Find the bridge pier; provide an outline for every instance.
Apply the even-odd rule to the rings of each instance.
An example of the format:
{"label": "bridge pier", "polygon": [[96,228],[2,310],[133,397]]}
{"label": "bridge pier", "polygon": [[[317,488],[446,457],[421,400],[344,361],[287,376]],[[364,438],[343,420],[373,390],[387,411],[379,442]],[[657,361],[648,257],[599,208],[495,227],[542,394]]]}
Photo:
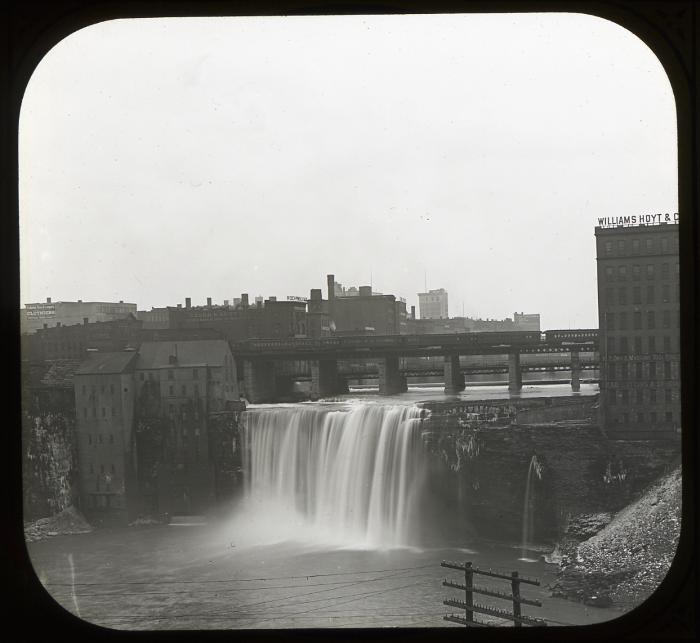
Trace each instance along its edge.
{"label": "bridge pier", "polygon": [[509,354],[509,372],[508,370],[509,377],[508,388],[511,393],[519,393],[522,388],[522,374],[520,366],[520,352],[514,352]]}
{"label": "bridge pier", "polygon": [[445,386],[444,390],[445,394],[455,394],[464,390],[466,386],[464,374],[461,373],[459,355],[446,355],[444,358],[444,370]]}
{"label": "bridge pier", "polygon": [[311,373],[311,400],[317,400],[323,397],[348,392],[347,381],[339,376],[337,362],[336,360],[311,360],[309,362]]}
{"label": "bridge pier", "polygon": [[399,357],[385,357],[378,360],[379,392],[380,395],[392,395],[407,391],[407,381],[405,376],[401,375],[399,368]]}
{"label": "bridge pier", "polygon": [[273,361],[246,359],[244,362],[244,382],[246,397],[250,403],[274,402],[277,394],[275,365]]}
{"label": "bridge pier", "polygon": [[573,392],[580,392],[580,376],[581,370],[580,355],[579,351],[571,351],[571,387]]}

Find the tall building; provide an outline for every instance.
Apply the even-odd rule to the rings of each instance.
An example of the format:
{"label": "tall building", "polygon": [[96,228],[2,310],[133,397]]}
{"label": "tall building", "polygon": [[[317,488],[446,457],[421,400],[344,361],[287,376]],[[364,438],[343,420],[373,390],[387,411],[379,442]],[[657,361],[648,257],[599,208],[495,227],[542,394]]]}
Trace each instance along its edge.
{"label": "tall building", "polygon": [[642,437],[667,436],[680,428],[680,311],[678,225],[672,222],[644,225],[605,225],[605,220],[601,220],[601,225],[595,228],[597,256],[598,302],[600,334],[600,351],[601,421],[608,434],[623,437]]}
{"label": "tall building", "polygon": [[448,319],[448,294],[443,288],[434,290],[430,290],[426,293],[418,293],[420,317],[422,319]]}
{"label": "tall building", "polygon": [[117,302],[84,302],[80,299],[76,302],[53,302],[51,298],[47,298],[46,302],[36,303],[27,303],[24,308],[20,309],[20,325],[21,333],[33,333],[40,329],[50,327],[73,325],[86,323],[111,321],[124,318],[137,313],[137,305],[133,303]]}

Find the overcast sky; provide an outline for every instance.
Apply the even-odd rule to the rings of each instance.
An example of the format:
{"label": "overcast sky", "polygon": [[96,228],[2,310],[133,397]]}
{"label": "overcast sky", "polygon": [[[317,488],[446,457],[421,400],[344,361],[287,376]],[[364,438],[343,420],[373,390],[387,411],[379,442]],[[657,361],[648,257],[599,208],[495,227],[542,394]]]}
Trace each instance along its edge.
{"label": "overcast sky", "polygon": [[324,288],[327,272],[346,286],[370,285],[415,304],[424,286],[448,290],[450,314],[503,318],[517,311],[542,313],[542,328],[598,326],[594,229],[597,216],[677,212],[677,162],[675,105],[670,84],[657,58],[639,38],[612,22],[577,14],[303,17],[118,20],[94,25],[65,38],[42,59],[27,88],[20,118],[21,302],[70,300],[130,301],[143,309],[210,297],[218,303],[247,291],[252,296],[309,296],[309,288]]}

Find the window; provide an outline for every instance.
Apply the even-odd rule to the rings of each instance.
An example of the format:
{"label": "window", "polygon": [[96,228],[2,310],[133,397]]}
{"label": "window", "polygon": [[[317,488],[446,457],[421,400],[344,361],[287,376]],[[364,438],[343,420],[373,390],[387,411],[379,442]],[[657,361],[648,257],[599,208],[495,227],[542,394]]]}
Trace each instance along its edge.
{"label": "window", "polygon": [[626,336],[622,336],[618,339],[620,339],[620,353],[624,353],[623,354],[628,352],[628,340]]}
{"label": "window", "polygon": [[199,394],[199,386],[196,382],[193,386],[193,392],[195,397],[197,397]]}
{"label": "window", "polygon": [[670,311],[668,310],[664,310],[662,314],[663,316],[663,328],[670,328],[671,324],[671,320]]}
{"label": "window", "polygon": [[104,394],[105,390],[105,387],[103,383],[100,387],[100,393],[103,394]]}
{"label": "window", "polygon": [[142,371],[140,374],[140,381],[144,381],[145,379],[145,375]]}
{"label": "window", "polygon": [[111,473],[114,474],[116,473],[115,465],[113,464],[111,464]]}
{"label": "window", "polygon": [[[636,372],[635,374],[637,379],[639,380],[643,379],[643,366],[641,362],[637,362],[635,366],[635,370]],[[639,392],[641,397],[641,389]],[[637,401],[641,402],[641,398]]]}
{"label": "window", "polygon": [[648,285],[647,288],[647,303],[650,304],[654,304],[655,302],[655,290],[654,285]]}
{"label": "window", "polygon": [[110,384],[110,394],[114,395],[114,385],[112,384]]}
{"label": "window", "polygon": [[668,250],[668,239],[664,237],[665,238],[661,238],[660,242],[661,246],[661,251],[663,252],[667,252]]}
{"label": "window", "polygon": [[655,337],[653,336],[649,336],[648,339],[648,352],[651,353],[655,353],[656,351],[655,341]]}
{"label": "window", "polygon": [[647,238],[645,242],[646,250],[647,252],[651,252],[653,249],[653,241],[651,238]]}
{"label": "window", "polygon": [[613,268],[609,266],[605,268],[605,272],[606,280],[608,281],[612,281],[613,279]]}
{"label": "window", "polygon": [[624,425],[625,424],[629,424],[629,415],[628,413],[623,413],[622,415]]}
{"label": "window", "polygon": [[670,302],[670,288],[669,284],[663,284],[662,287],[662,300],[665,304]]}
{"label": "window", "polygon": [[639,405],[643,404],[643,391],[639,388],[636,392],[636,403]]}
{"label": "window", "polygon": [[92,415],[93,419],[95,419],[97,415],[96,412],[96,407],[93,407],[92,410]]}
{"label": "window", "polygon": [[113,405],[111,408],[111,416],[114,417],[115,417],[116,413],[115,412],[115,408]]}
{"label": "window", "polygon": [[632,249],[633,253],[639,253],[640,247],[640,243],[639,239],[633,239],[632,242]]}
{"label": "window", "polygon": [[644,413],[640,412],[637,412],[636,416],[637,420],[636,419],[637,423],[642,424],[644,423]]}
{"label": "window", "polygon": [[88,415],[88,411],[87,407],[84,407],[84,418],[87,419]]}
{"label": "window", "polygon": [[652,388],[652,389],[649,390],[649,400],[651,404],[656,404],[657,401],[656,396],[656,390]]}
{"label": "window", "polygon": [[615,363],[609,363],[607,367],[608,373],[608,380],[611,381],[615,380],[616,374],[616,367]]}
{"label": "window", "polygon": [[619,304],[622,305],[626,305],[627,301],[627,289],[624,287],[620,287],[622,288],[619,288],[618,296]]}
{"label": "window", "polygon": [[673,416],[671,412],[666,412],[665,415],[665,420],[667,423],[671,423],[673,420]]}
{"label": "window", "polygon": [[664,379],[671,379],[671,362],[669,361],[665,361],[664,364]]}
{"label": "window", "polygon": [[607,340],[607,351],[610,355],[611,354],[615,353],[615,338],[613,337],[608,337]]}
{"label": "window", "polygon": [[620,312],[619,317],[619,329],[622,330],[626,330],[627,328],[627,313],[623,311],[624,312]]}
{"label": "window", "polygon": [[185,386],[184,383],[181,387],[181,392],[182,396],[186,396],[187,394],[186,384]]}
{"label": "window", "polygon": [[623,281],[627,279],[627,275],[626,266],[621,264],[618,268],[618,280]]}
{"label": "window", "polygon": [[647,312],[647,328],[650,330],[655,329],[655,311],[652,310]]}
{"label": "window", "polygon": [[649,379],[652,380],[656,378],[656,364],[654,361],[650,361],[649,364]]}
{"label": "window", "polygon": [[642,342],[641,337],[635,337],[634,340],[634,353],[637,354],[641,354],[642,350]]}
{"label": "window", "polygon": [[669,263],[663,263],[661,266],[661,275],[663,279],[668,279],[669,277]]}
{"label": "window", "polygon": [[169,368],[167,376],[168,380],[173,380],[174,378],[174,371],[170,369]]}
{"label": "window", "polygon": [[113,434],[110,434],[109,437],[109,442],[110,444],[114,444],[114,438]]}
{"label": "window", "polygon": [[614,330],[615,328],[615,314],[611,312],[607,312],[606,315],[606,324],[607,330]]}
{"label": "window", "polygon": [[633,265],[632,270],[632,274],[633,280],[639,280],[640,278],[641,270],[639,265]]}
{"label": "window", "polygon": [[664,346],[664,352],[669,353],[671,352],[671,340],[670,336],[664,336],[663,340]]}
{"label": "window", "polygon": [[647,280],[648,279],[653,279],[655,274],[655,268],[653,264],[647,264],[646,269]]}
{"label": "window", "polygon": [[103,438],[102,434],[98,434],[98,440],[99,444],[103,444]]}
{"label": "window", "polygon": [[657,422],[657,413],[654,411],[653,410],[650,414],[650,421],[652,424],[656,424]]}
{"label": "window", "polygon": [[632,303],[635,304],[641,304],[641,290],[639,286],[634,286],[632,290]]}
{"label": "window", "polygon": [[106,416],[106,408],[104,407],[101,408],[102,416],[104,419]]}
{"label": "window", "polygon": [[608,255],[612,253],[612,251],[613,245],[611,241],[607,241],[606,243],[605,241],[605,251]]}
{"label": "window", "polygon": [[104,474],[104,465],[100,465],[100,473],[103,474]]}
{"label": "window", "polygon": [[620,391],[621,403],[626,405],[627,403],[628,405],[628,391],[625,389],[621,389]]}
{"label": "window", "polygon": [[671,404],[672,402],[672,393],[671,389],[665,389],[664,394],[664,400],[666,404]]}
{"label": "window", "polygon": [[620,364],[620,378],[624,380],[629,378],[628,377],[628,363],[624,362]]}
{"label": "window", "polygon": [[621,255],[622,254],[625,252],[625,241],[623,240],[619,240],[618,243],[618,251]]}
{"label": "window", "polygon": [[169,385],[169,394],[170,396],[174,396],[174,387],[173,385]]}
{"label": "window", "polygon": [[642,324],[642,317],[641,312],[634,312],[633,315],[633,329],[636,330],[641,330]]}
{"label": "window", "polygon": [[613,390],[609,396],[608,395],[610,405],[612,406],[616,405],[617,401],[617,396],[615,391]]}
{"label": "window", "polygon": [[87,434],[88,441],[88,445],[92,445],[92,438],[91,434]]}

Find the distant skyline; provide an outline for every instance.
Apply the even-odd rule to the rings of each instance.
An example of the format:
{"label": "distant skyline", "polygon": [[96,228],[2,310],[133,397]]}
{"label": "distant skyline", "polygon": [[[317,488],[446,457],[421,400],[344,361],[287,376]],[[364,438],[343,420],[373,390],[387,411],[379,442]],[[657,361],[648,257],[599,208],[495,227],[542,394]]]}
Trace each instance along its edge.
{"label": "distant skyline", "polygon": [[326,288],[327,273],[345,286],[373,285],[374,290],[404,298],[419,311],[417,293],[442,287],[449,292],[449,315],[504,319],[515,312],[540,313],[543,328],[598,326],[594,228],[599,218],[678,212],[675,104],[671,86],[657,58],[639,38],[612,22],[581,14],[470,15],[140,19],[110,21],[85,28],[62,41],[39,64],[27,88],[20,117],[19,165],[20,195],[21,304],[46,300],[125,301],[144,309],[192,301],[193,305],[249,296],[309,296],[310,288]]}

